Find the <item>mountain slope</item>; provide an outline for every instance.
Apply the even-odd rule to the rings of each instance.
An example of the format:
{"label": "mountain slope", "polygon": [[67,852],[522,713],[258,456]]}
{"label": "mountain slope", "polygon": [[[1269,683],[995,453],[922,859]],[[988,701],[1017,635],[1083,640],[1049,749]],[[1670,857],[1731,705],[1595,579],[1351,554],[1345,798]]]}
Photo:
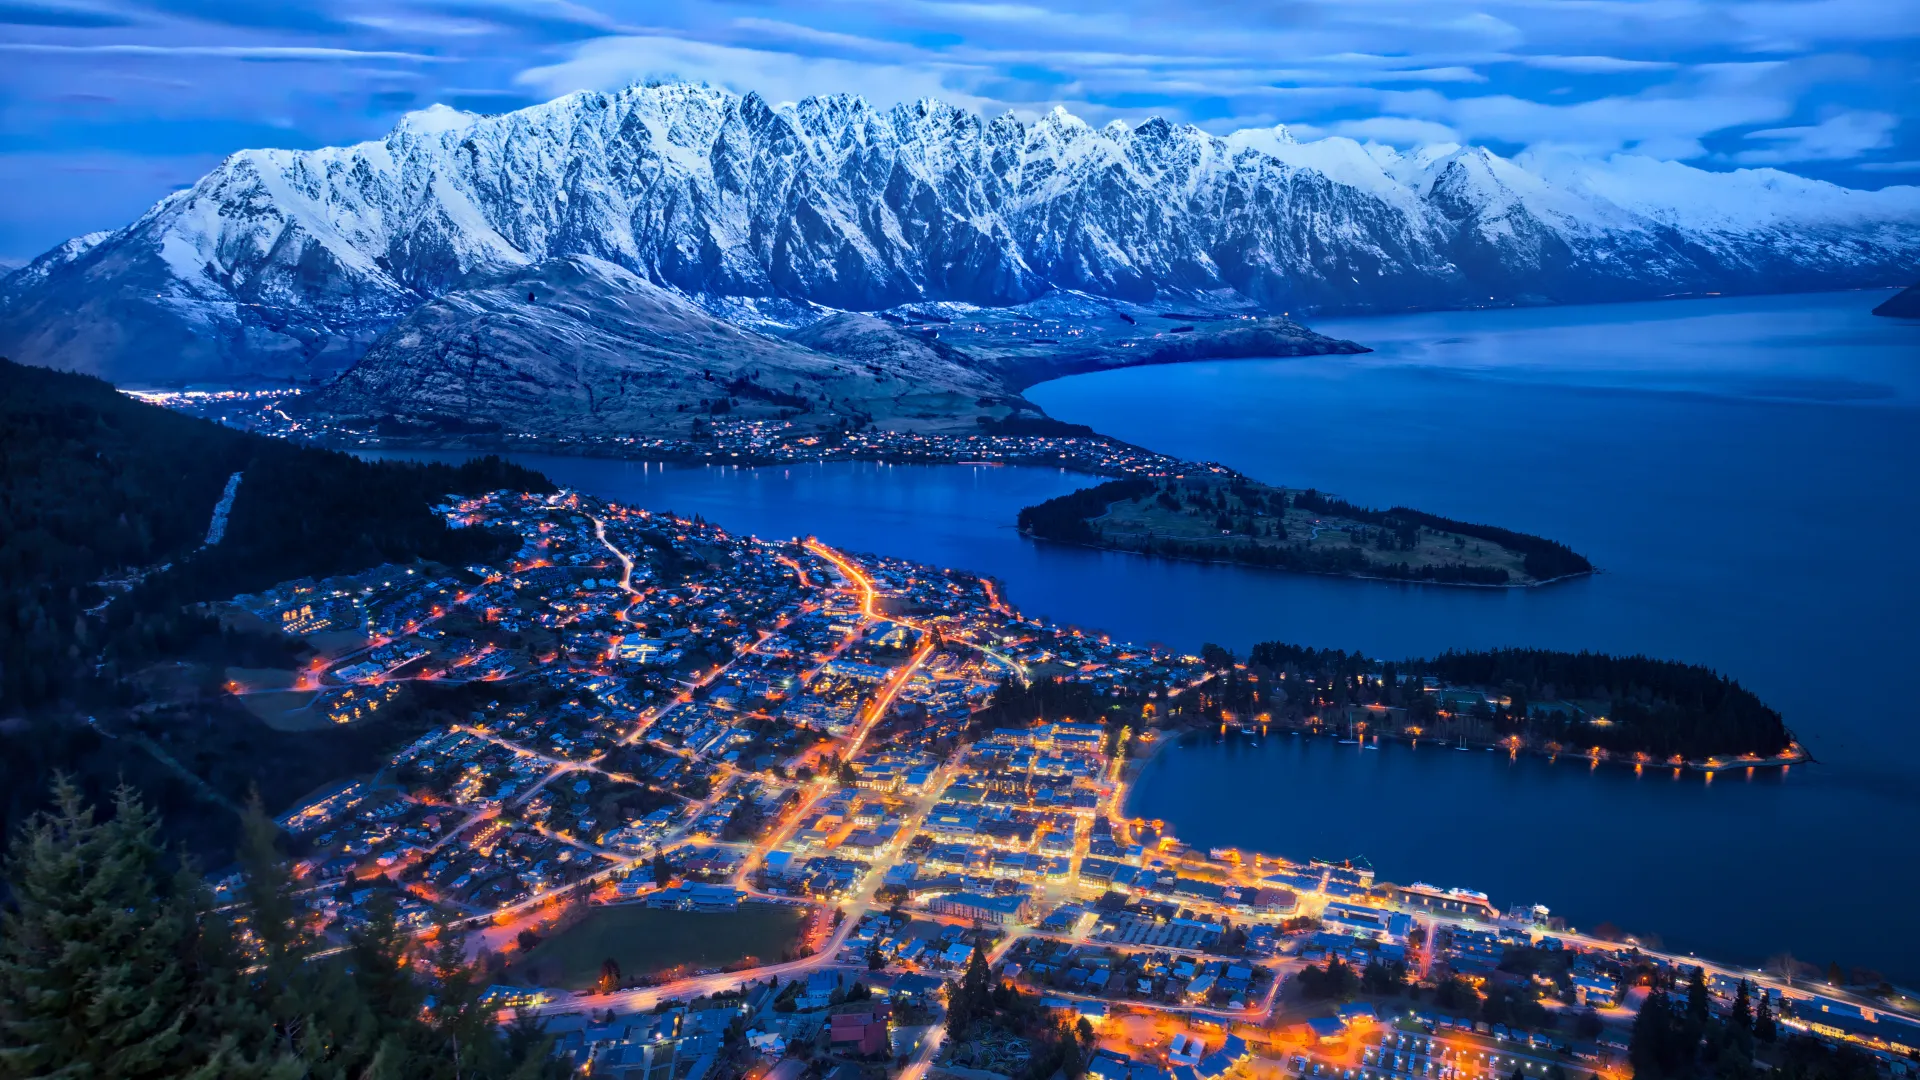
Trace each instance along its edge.
{"label": "mountain slope", "polygon": [[1873,314],[1887,317],[1906,318],[1920,318],[1920,286],[1910,286],[1873,309]]}
{"label": "mountain slope", "polygon": [[[758,419],[813,413],[913,427],[914,413],[924,413],[940,424],[971,423],[981,397],[1000,394],[996,381],[961,362],[951,350],[903,349],[898,342],[844,358],[728,325],[685,299],[602,259],[572,255],[505,272],[422,305],[397,323],[357,364],[314,400],[312,408],[338,415],[396,418],[408,424],[452,430],[504,430],[575,434],[684,433],[694,418],[719,414]],[[891,332],[890,325],[852,314],[837,319],[863,319]]]}
{"label": "mountain slope", "polygon": [[[897,430],[977,432],[980,421],[1041,412],[1019,395],[1030,384],[1071,372],[1209,357],[1359,352],[1359,346],[1312,333],[1285,319],[1242,317],[1171,327],[1164,316],[1122,313],[1122,305],[1066,295],[1012,308],[947,307],[952,315],[832,314],[780,337],[749,331],[717,318],[684,297],[596,257],[568,256],[490,275],[420,306],[387,331],[359,361],[305,407],[339,417],[376,420],[417,432],[514,432],[573,435],[689,436],[705,418],[804,419],[809,427],[877,426]],[[1035,330],[1074,336],[1067,340],[1035,337]]]}
{"label": "mountain slope", "polygon": [[1060,109],[1029,124],[924,100],[883,110],[843,94],[782,106],[704,86],[669,84],[574,96],[487,118],[437,106],[408,116],[382,141],[311,151],[243,151],[115,234],[73,242],[0,281],[0,351],[30,362],[96,372],[123,382],[320,376],[345,366],[404,313],[467,282],[554,258],[589,255],[721,310],[795,325],[827,309],[875,311],[913,303],[1024,304],[1062,290],[1135,303],[1208,302],[1286,312],[1648,297],[1686,291],[1754,291],[1881,284],[1908,277],[1920,252],[1920,188],[1856,192],[1766,169],[1717,174],[1641,158],[1509,160],[1473,147],[1429,147],[1407,154],[1333,138],[1302,145],[1281,128],[1222,137],[1160,119],[1095,129]]}

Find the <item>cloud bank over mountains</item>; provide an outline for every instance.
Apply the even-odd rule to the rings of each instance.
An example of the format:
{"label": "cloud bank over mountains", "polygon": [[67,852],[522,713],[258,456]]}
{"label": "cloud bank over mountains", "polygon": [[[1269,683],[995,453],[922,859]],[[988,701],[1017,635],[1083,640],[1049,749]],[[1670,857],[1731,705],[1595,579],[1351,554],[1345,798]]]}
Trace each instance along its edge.
{"label": "cloud bank over mountains", "polygon": [[316,147],[378,138],[402,114],[440,101],[468,111],[506,112],[579,89],[610,90],[655,76],[702,80],[779,103],[846,90],[882,106],[929,96],[990,115],[1009,110],[1029,121],[1062,104],[1095,125],[1158,115],[1220,134],[1284,122],[1303,138],[1332,134],[1401,147],[1438,142],[1478,143],[1509,155],[1604,157],[1619,151],[1718,170],[1763,164],[1860,188],[1920,181],[1920,0],[1493,0],[1298,0],[1285,4],[979,0],[769,0],[752,6],[672,0],[307,0],[0,0],[0,97],[10,121],[0,149],[0,178],[17,196],[0,214],[0,256],[28,257],[74,234],[118,225],[241,147]]}

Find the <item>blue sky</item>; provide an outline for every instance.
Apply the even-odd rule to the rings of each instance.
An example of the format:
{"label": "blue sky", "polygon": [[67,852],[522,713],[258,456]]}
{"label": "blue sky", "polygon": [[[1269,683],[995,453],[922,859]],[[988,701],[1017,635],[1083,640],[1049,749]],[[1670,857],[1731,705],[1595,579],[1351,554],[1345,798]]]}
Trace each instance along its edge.
{"label": "blue sky", "polygon": [[1304,137],[1332,133],[1399,144],[1458,139],[1513,153],[1533,147],[1596,155],[1628,150],[1720,169],[1764,164],[1861,188],[1920,182],[1920,0],[1086,0],[739,0],[727,2],[588,0],[0,0],[0,214],[0,257],[26,258],[73,234],[121,225],[237,148],[319,146],[378,137],[404,112],[438,102],[485,112],[509,110],[583,88],[611,89],[652,76],[696,78],[781,100],[848,90],[881,104],[931,95],[984,111],[1034,114],[1060,103],[1094,122],[1159,114],[1220,132],[1284,121]]}

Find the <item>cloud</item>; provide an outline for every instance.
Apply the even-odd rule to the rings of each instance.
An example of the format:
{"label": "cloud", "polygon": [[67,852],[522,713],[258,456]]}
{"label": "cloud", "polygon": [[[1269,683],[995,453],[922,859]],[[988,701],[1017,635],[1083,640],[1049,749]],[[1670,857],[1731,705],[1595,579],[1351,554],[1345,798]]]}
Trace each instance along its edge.
{"label": "cloud", "polygon": [[1908,160],[1906,161],[1890,161],[1858,163],[1852,167],[1860,171],[1879,173],[1920,172],[1920,160]]}
{"label": "cloud", "polygon": [[370,14],[353,14],[345,17],[354,24],[400,36],[444,36],[457,37],[501,32],[504,28],[498,24],[482,19],[451,17],[429,14],[402,14],[396,15]]}
{"label": "cloud", "polygon": [[1777,164],[1805,161],[1844,160],[1892,145],[1892,133],[1900,123],[1900,118],[1889,113],[1870,111],[1848,111],[1831,116],[1816,125],[1773,128],[1748,132],[1746,139],[1774,142],[1774,146],[1735,153],[1733,159],[1742,164]]}
{"label": "cloud", "polygon": [[133,20],[123,13],[104,9],[63,4],[26,2],[21,0],[0,0],[0,25],[82,28],[98,28],[130,25]]}
{"label": "cloud", "polygon": [[1630,72],[1670,71],[1681,67],[1677,62],[1629,59],[1609,56],[1589,55],[1562,56],[1558,55],[1517,56],[1518,61],[1526,66],[1540,69],[1583,74],[1614,74]]}
{"label": "cloud", "polygon": [[1365,119],[1335,122],[1329,129],[1331,133],[1363,141],[1369,140],[1401,147],[1418,145],[1460,142],[1460,133],[1447,125],[1428,120],[1394,116],[1384,116]]}
{"label": "cloud", "polygon": [[118,56],[221,58],[253,60],[313,61],[385,59],[424,62],[440,62],[443,58],[420,53],[308,46],[220,45],[167,45],[111,44],[80,45],[13,42],[0,42],[0,52]]}
{"label": "cloud", "polygon": [[1792,114],[1792,100],[1762,93],[1711,91],[1690,96],[1662,88],[1638,94],[1609,96],[1565,104],[1551,104],[1502,93],[1451,99],[1432,91],[1391,92],[1385,96],[1386,111],[1447,124],[1469,140],[1498,142],[1571,153],[1604,154],[1627,149],[1650,156],[1682,160],[1703,155],[1702,137],[1733,127],[1778,121]]}
{"label": "cloud", "polygon": [[515,82],[553,96],[584,89],[612,90],[649,78],[664,77],[707,82],[741,92],[755,91],[773,102],[787,101],[828,92],[851,92],[882,105],[925,97],[938,97],[963,107],[980,108],[990,103],[968,91],[953,76],[964,68],[950,63],[906,65],[867,62],[723,45],[658,35],[595,38],[577,47],[566,61],[521,72]]}

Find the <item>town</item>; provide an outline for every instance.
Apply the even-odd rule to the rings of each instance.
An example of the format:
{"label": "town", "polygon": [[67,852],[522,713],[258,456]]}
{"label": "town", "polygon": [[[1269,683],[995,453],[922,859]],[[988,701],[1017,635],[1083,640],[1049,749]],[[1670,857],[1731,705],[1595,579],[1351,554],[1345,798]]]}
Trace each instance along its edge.
{"label": "town", "polygon": [[[362,724],[406,708],[409,694],[458,689],[466,715],[420,734],[376,773],[317,791],[277,820],[294,845],[300,897],[328,938],[344,943],[379,901],[420,934],[462,921],[501,1005],[540,1017],[581,1069],[595,1076],[690,1080],[730,1077],[1046,1077],[1061,1069],[1117,1080],[1215,1080],[1232,1074],[1357,1080],[1617,1077],[1629,1069],[1634,1019],[1650,1002],[1782,1048],[1801,1037],[1843,1047],[1892,1076],[1911,1076],[1920,1020],[1807,979],[1672,956],[1616,935],[1577,932],[1539,905],[1500,907],[1474,890],[1388,883],[1364,861],[1186,847],[1165,823],[1128,818],[1125,793],[1141,762],[1179,734],[1162,722],[1223,675],[1201,658],[1120,643],[1022,616],[983,577],[833,549],[811,538],[776,542],[577,495],[497,493],[440,505],[451,525],[512,529],[521,547],[502,566],[388,566],[349,577],[292,582],[218,606],[223,617],[299,636],[315,653],[287,682],[227,687],[271,723]],[[237,890],[237,875],[215,873],[216,889]]]}
{"label": "town", "polygon": [[617,435],[570,436],[511,433],[494,436],[409,440],[408,433],[367,430],[324,414],[306,414],[299,411],[300,389],[150,391],[128,392],[138,399],[247,431],[342,449],[453,446],[525,453],[537,452],[619,457],[646,461],[748,466],[833,461],[881,461],[905,464],[966,464],[1047,466],[1093,476],[1162,478],[1237,475],[1221,464],[1183,461],[1064,424],[1048,423],[1045,433],[1020,431],[967,434],[881,429],[830,432],[789,419],[747,419],[721,415],[695,419],[689,437]]}

